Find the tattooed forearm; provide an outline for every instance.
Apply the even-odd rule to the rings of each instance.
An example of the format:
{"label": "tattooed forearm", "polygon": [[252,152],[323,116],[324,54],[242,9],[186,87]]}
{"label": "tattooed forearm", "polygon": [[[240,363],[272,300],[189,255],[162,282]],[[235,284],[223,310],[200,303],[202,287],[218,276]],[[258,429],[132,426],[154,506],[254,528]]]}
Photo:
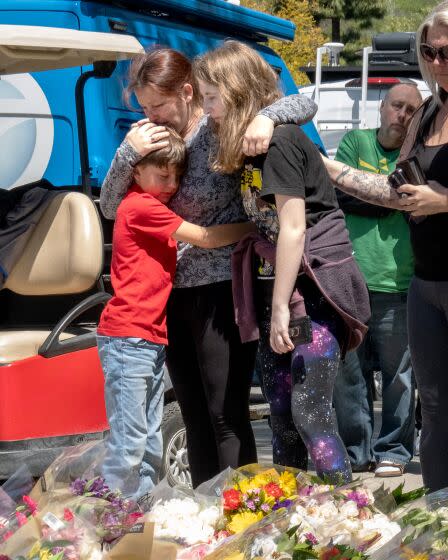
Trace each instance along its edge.
{"label": "tattooed forearm", "polygon": [[335,173],[329,173],[335,186],[346,193],[367,202],[378,205],[393,208],[399,208],[398,203],[399,198],[396,192],[390,185],[387,176],[361,171],[339,162],[331,162],[335,166],[338,164],[339,169],[334,169]]}

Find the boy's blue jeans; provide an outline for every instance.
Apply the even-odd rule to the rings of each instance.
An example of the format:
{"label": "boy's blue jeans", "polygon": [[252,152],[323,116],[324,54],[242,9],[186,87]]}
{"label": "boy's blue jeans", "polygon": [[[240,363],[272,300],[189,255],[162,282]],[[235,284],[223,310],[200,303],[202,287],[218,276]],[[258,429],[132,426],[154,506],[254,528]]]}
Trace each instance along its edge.
{"label": "boy's blue jeans", "polygon": [[106,454],[103,466],[103,474],[111,489],[121,488],[124,495],[137,498],[149,492],[157,482],[163,453],[161,426],[164,394],[163,367],[165,356],[165,346],[139,338],[124,338],[97,335],[98,350],[105,377],[105,396],[106,410],[110,428],[110,435],[105,442]]}

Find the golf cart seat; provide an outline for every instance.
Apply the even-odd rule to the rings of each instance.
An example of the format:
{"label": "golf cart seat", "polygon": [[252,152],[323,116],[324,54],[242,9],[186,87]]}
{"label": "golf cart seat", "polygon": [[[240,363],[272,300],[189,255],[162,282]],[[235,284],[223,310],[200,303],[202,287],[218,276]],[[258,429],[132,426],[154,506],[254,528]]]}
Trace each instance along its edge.
{"label": "golf cart seat", "polygon": [[[22,253],[10,273],[2,289],[30,303],[30,319],[34,319],[32,301],[39,300],[50,308],[53,295],[63,300],[67,295],[69,306],[74,294],[78,294],[78,301],[56,324],[47,329],[25,325],[5,325],[0,331],[0,392],[2,399],[0,410],[0,442],[107,431],[103,391],[104,381],[96,349],[95,328],[87,328],[76,320],[86,311],[105,303],[111,296],[97,288],[103,265],[103,242],[101,222],[94,204],[88,196],[78,192],[60,192],[53,197],[30,236]],[[27,402],[27,411],[23,410],[23,402]]]}

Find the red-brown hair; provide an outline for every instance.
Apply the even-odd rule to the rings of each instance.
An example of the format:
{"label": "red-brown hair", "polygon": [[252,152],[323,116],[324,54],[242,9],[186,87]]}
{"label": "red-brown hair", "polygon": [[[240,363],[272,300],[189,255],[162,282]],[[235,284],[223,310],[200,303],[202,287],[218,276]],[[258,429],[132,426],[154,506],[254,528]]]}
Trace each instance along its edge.
{"label": "red-brown hair", "polygon": [[169,95],[178,95],[185,84],[188,83],[193,87],[193,96],[192,103],[195,108],[201,106],[201,100],[198,85],[192,70],[192,65],[189,59],[180,52],[170,48],[162,47],[153,47],[145,53],[134,58],[129,69],[128,80],[128,84],[125,93],[127,101],[135,90],[150,85],[155,86],[162,94]]}

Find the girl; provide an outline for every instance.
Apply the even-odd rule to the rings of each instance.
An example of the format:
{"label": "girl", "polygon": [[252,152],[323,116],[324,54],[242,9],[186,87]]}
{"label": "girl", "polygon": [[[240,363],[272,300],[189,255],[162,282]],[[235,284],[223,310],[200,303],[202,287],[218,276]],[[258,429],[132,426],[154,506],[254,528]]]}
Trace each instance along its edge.
{"label": "girl", "polygon": [[[256,51],[237,41],[229,41],[194,61],[194,69],[204,101],[204,109],[215,122],[217,143],[212,165],[214,171],[232,174],[244,166],[241,181],[244,208],[249,218],[257,224],[260,234],[246,237],[234,251],[234,301],[242,339],[256,339],[256,331],[252,323],[253,295],[260,334],[259,357],[265,394],[271,407],[274,462],[305,467],[305,454],[301,451],[299,434],[303,438],[319,475],[335,481],[351,481],[350,462],[337,431],[332,411],[332,392],[341,354],[359,344],[366,329],[364,323],[369,318],[368,298],[364,281],[354,261],[343,215],[339,209],[334,191],[317,149],[296,125],[278,126],[275,130],[266,156],[246,161],[242,148],[244,130],[260,108],[280,97],[276,74]],[[247,260],[256,254],[256,274]],[[256,276],[255,289],[251,290],[252,276]]]}

